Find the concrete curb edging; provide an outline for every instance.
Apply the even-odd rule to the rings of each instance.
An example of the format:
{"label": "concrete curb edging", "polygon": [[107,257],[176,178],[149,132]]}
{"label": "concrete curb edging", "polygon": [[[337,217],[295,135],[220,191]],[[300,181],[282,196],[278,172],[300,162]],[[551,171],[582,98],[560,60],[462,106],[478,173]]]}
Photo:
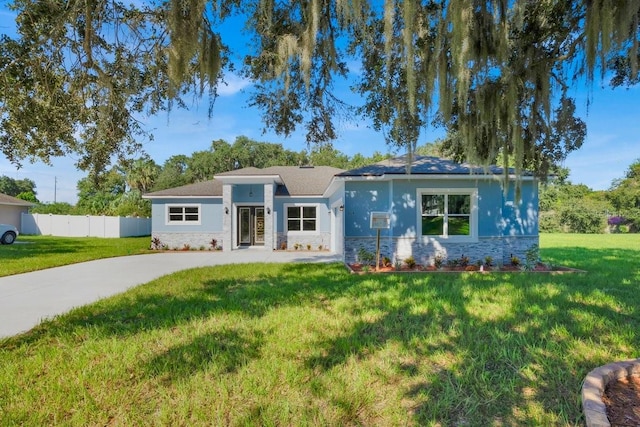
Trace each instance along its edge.
{"label": "concrete curb edging", "polygon": [[614,381],[631,376],[640,376],[640,358],[624,361],[616,362],[596,368],[589,373],[583,382],[581,395],[583,410],[585,418],[585,423],[587,427],[611,427],[606,412],[606,407],[602,399],[606,387],[609,382]]}

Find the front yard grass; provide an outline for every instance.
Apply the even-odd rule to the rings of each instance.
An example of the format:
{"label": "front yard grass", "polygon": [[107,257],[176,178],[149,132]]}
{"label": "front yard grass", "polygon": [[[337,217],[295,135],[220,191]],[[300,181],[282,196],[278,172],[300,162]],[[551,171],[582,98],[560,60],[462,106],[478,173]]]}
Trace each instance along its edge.
{"label": "front yard grass", "polygon": [[110,257],[148,253],[150,245],[150,236],[121,238],[67,237],[21,235],[13,245],[0,245],[0,277],[75,263]]}
{"label": "front yard grass", "polygon": [[246,264],[195,269],[174,274],[51,320],[23,335],[0,341],[0,425],[227,425],[236,426],[317,425],[418,426],[579,425],[583,423],[579,397],[582,379],[592,368],[617,360],[638,357],[640,322],[637,300],[640,286],[640,236],[561,236],[542,236],[543,259],[589,271],[585,274],[398,274],[362,276],[348,274],[342,264]]}

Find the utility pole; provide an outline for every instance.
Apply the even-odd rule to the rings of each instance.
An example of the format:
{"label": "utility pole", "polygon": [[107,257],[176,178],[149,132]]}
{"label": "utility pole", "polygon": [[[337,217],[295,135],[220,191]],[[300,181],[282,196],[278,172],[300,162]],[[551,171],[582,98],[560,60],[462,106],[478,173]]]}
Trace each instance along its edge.
{"label": "utility pole", "polygon": [[57,199],[56,200],[57,192],[57,176],[54,176],[54,204],[56,203]]}

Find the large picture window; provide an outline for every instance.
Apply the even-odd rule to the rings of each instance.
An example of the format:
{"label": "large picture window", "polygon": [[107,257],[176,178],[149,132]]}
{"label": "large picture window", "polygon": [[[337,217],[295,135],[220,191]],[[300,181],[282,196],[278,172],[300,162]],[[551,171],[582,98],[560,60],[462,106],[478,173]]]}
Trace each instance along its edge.
{"label": "large picture window", "polygon": [[167,208],[167,223],[172,224],[200,224],[200,205],[169,205]]}
{"label": "large picture window", "polygon": [[475,202],[474,193],[471,191],[459,192],[428,192],[424,191],[420,193],[421,207],[421,235],[426,236],[451,237],[471,237],[475,236],[474,206]]}
{"label": "large picture window", "polygon": [[287,206],[286,210],[287,214],[286,222],[287,226],[287,231],[317,231],[317,206]]}

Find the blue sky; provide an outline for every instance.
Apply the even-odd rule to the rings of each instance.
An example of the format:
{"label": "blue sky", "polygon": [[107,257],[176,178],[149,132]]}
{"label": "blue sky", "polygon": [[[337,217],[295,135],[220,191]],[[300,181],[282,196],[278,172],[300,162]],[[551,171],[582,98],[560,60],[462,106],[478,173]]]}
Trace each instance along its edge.
{"label": "blue sky", "polygon": [[[573,95],[577,98],[578,114],[587,124],[588,130],[587,138],[581,149],[570,154],[564,164],[571,170],[570,180],[574,183],[582,183],[595,190],[608,189],[614,179],[621,178],[628,167],[633,161],[640,158],[640,87],[611,89],[607,86],[597,84],[590,90],[584,87],[575,87]],[[206,100],[191,106],[189,111],[175,110],[169,115],[164,113],[154,117],[141,118],[153,132],[155,139],[144,146],[145,151],[160,165],[170,156],[180,154],[189,155],[195,151],[207,150],[213,140],[222,139],[232,143],[237,136],[243,135],[258,141],[281,143],[287,149],[299,151],[307,148],[303,132],[298,132],[286,139],[271,133],[264,134],[259,110],[247,106],[248,92],[251,88],[251,82],[232,76],[226,76],[228,85],[220,87],[220,96],[216,101],[212,119],[208,118]],[[27,160],[19,170],[0,154],[0,174],[16,179],[29,178],[36,182],[37,197],[44,202],[60,201],[73,203],[77,201],[76,182],[87,174],[76,170],[73,156],[53,159],[51,166],[38,162],[31,164]],[[350,156],[360,153],[368,157],[375,151],[390,152],[382,135],[373,131],[366,121],[341,122],[338,126],[339,136],[333,147]],[[2,5],[0,9],[0,33],[15,35],[15,15]],[[443,135],[442,130],[429,128],[421,136],[419,144],[430,142]],[[241,40],[228,40],[223,32],[224,42],[240,47]],[[344,90],[343,98],[358,101]],[[588,95],[592,101],[587,112]]]}

